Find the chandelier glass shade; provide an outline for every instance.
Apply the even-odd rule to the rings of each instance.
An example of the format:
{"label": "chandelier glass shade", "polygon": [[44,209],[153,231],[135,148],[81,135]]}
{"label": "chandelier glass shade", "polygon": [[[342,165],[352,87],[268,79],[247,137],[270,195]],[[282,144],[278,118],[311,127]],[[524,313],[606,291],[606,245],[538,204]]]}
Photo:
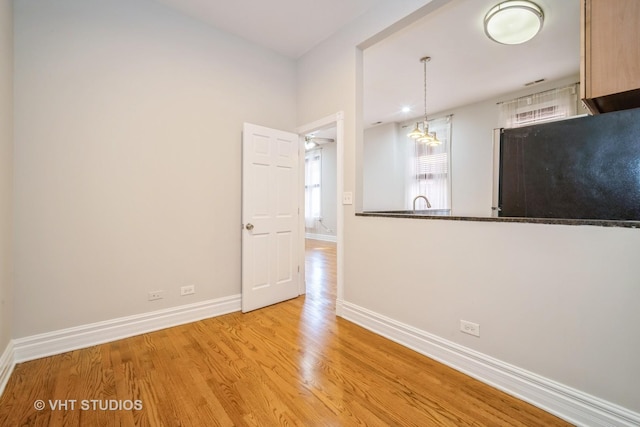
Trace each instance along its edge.
{"label": "chandelier glass shade", "polygon": [[484,19],[484,27],[486,35],[492,40],[502,44],[512,45],[524,43],[536,36],[541,29],[544,21],[544,15],[542,9],[536,4],[530,1],[522,0],[509,0],[498,4],[488,11]]}

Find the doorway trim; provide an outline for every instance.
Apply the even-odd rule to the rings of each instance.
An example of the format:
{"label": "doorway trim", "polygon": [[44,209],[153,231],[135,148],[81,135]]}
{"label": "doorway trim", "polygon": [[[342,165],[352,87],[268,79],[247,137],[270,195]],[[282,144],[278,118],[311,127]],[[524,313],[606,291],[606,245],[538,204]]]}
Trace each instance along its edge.
{"label": "doorway trim", "polygon": [[306,293],[305,265],[305,233],[304,210],[304,169],[305,165],[304,158],[305,153],[304,146],[304,135],[329,126],[336,126],[336,218],[337,222],[336,237],[336,266],[337,270],[336,279],[336,314],[342,317],[344,268],[344,251],[343,247],[344,241],[344,209],[342,205],[342,195],[344,191],[344,112],[340,111],[336,113],[298,127],[296,131],[300,138],[300,166],[301,170],[299,190],[301,193],[299,222],[301,250],[299,256],[299,261],[301,268],[300,294]]}

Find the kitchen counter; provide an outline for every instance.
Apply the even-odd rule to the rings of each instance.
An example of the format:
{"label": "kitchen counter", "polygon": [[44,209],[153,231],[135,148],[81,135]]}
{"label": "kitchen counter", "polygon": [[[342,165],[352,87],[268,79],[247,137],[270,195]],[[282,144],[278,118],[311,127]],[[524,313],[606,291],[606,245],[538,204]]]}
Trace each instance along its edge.
{"label": "kitchen counter", "polygon": [[576,219],[536,218],[510,217],[478,217],[456,216],[450,215],[450,210],[396,210],[392,211],[367,211],[354,214],[360,217],[406,218],[413,219],[462,221],[491,222],[531,223],[546,224],[569,225],[586,225],[608,227],[635,228],[640,228],[640,221],[602,220]]}

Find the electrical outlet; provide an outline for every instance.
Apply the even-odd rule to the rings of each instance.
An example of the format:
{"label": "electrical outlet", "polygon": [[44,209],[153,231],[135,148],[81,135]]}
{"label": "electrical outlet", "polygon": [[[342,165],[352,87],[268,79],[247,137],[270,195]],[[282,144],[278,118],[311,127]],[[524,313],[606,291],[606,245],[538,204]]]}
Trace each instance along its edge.
{"label": "electrical outlet", "polygon": [[181,287],[181,296],[183,296],[190,295],[195,293],[195,285],[187,285],[189,286],[185,286]]}
{"label": "electrical outlet", "polygon": [[352,192],[343,192],[343,205],[352,205],[353,203],[353,196]]}
{"label": "electrical outlet", "polygon": [[165,291],[159,290],[155,291],[152,291],[148,293],[148,300],[151,301],[161,299],[163,298],[163,292]]}
{"label": "electrical outlet", "polygon": [[460,320],[460,331],[464,333],[465,333],[479,337],[480,335],[480,326],[479,324],[463,320]]}

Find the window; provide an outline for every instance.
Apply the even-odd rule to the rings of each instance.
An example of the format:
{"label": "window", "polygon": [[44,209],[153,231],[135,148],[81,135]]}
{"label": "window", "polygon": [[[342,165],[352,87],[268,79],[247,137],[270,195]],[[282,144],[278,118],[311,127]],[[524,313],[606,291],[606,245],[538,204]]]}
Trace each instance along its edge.
{"label": "window", "polygon": [[[450,209],[451,192],[450,175],[450,139],[452,116],[428,121],[430,132],[436,132],[438,139],[443,143],[439,146],[431,147],[423,143],[407,138],[413,146],[413,152],[410,156],[406,203],[407,209],[412,209],[414,197],[421,195],[427,197],[433,209]],[[426,209],[426,202],[418,200],[416,209]]]}
{"label": "window", "polygon": [[316,149],[305,154],[305,228],[311,228],[315,227],[315,221],[321,218],[321,149]]}
{"label": "window", "polygon": [[508,128],[515,128],[533,124],[554,121],[574,116],[578,114],[578,84],[574,84],[564,87],[550,90],[515,99],[510,101],[501,103],[500,106],[501,126]]}

